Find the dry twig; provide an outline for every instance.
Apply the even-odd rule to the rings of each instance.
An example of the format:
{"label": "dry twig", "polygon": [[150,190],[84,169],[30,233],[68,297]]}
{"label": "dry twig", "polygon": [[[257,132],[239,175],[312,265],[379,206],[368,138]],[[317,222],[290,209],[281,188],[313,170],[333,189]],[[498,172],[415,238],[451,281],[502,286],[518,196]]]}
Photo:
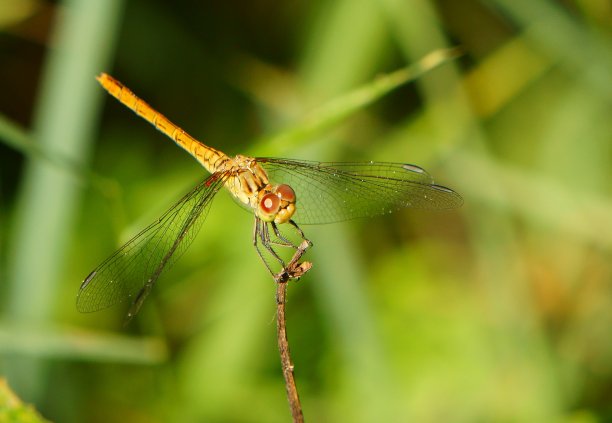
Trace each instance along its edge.
{"label": "dry twig", "polygon": [[285,306],[286,300],[287,282],[292,279],[298,279],[309,270],[313,265],[309,262],[298,263],[301,257],[310,245],[309,241],[304,241],[299,247],[291,260],[288,264],[275,278],[277,285],[276,297],[277,305],[277,336],[282,368],[286,386],[287,395],[294,423],[304,423],[304,418],[294,377],[294,366],[291,359],[286,330]]}

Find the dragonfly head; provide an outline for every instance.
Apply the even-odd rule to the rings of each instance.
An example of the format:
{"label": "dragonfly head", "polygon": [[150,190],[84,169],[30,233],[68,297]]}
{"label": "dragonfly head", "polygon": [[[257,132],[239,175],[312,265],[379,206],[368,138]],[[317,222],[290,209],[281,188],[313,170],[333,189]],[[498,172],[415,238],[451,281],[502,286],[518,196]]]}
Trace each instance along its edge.
{"label": "dragonfly head", "polygon": [[257,213],[258,217],[267,222],[274,222],[278,224],[285,223],[290,220],[295,212],[295,208],[296,196],[294,190],[288,185],[283,184],[275,186],[268,186],[260,191],[258,202]]}

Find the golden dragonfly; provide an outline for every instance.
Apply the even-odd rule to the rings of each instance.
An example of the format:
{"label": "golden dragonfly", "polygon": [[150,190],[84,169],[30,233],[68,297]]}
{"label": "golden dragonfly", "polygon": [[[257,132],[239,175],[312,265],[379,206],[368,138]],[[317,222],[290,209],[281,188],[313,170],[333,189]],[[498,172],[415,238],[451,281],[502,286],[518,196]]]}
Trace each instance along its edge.
{"label": "golden dragonfly", "polygon": [[[379,215],[405,208],[434,209],[453,209],[463,204],[461,196],[449,188],[434,183],[433,178],[423,169],[413,164],[378,162],[323,162],[277,158],[264,158],[239,155],[232,157],[197,140],[137,96],[124,85],[106,73],[102,73],[96,79],[113,97],[150,123],[188,152],[211,174],[177,202],[158,219],[140,232],[92,271],[81,284],[77,299],[77,309],[82,312],[91,312],[103,309],[124,301],[130,301],[128,318],[134,316],[161,275],[187,248],[202,225],[215,195],[225,187],[240,204],[252,211],[254,218],[253,243],[262,260],[277,280],[297,279],[302,273],[298,268],[289,269],[277,250],[280,246],[302,251],[312,245],[299,225],[332,223],[357,218]],[[298,246],[280,231],[280,225],[288,225],[304,241]],[[276,273],[264,255],[272,258],[280,267],[280,272]]]}

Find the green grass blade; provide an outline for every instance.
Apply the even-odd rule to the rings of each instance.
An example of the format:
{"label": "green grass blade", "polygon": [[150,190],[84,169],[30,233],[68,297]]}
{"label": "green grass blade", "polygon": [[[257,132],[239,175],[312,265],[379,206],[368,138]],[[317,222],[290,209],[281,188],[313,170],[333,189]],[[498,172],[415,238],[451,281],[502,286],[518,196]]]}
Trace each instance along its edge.
{"label": "green grass blade", "polygon": [[[90,153],[95,120],[102,96],[93,78],[108,62],[120,9],[120,1],[99,0],[65,1],[67,13],[59,15],[55,30],[55,44],[49,55],[42,81],[42,89],[35,113],[32,137],[43,151],[52,151],[77,163],[85,163]],[[27,165],[15,215],[10,251],[8,274],[7,317],[12,321],[38,325],[52,320],[55,295],[61,282],[59,277],[72,228],[77,200],[77,187],[68,171],[52,166],[47,161],[33,160]],[[44,384],[44,363],[30,360],[18,359],[7,365],[16,387],[28,398],[40,400]]]}
{"label": "green grass blade", "polygon": [[348,117],[367,107],[394,90],[416,79],[426,73],[445,63],[458,57],[459,49],[439,49],[428,54],[414,64],[410,66],[382,76],[332,100],[308,114],[299,122],[295,123],[287,130],[277,135],[264,138],[255,143],[258,147],[254,152],[260,156],[288,152],[330,129]]}
{"label": "green grass blade", "polygon": [[16,355],[48,359],[63,359],[70,360],[115,362],[137,364],[157,364],[167,360],[167,350],[165,342],[161,339],[152,337],[138,337],[109,333],[100,333],[60,327],[42,327],[38,329],[26,327],[20,327],[4,323],[0,328],[0,354],[7,355]]}
{"label": "green grass blade", "polygon": [[72,157],[46,148],[33,140],[26,130],[10,120],[7,117],[0,114],[0,141],[12,148],[22,153],[30,159],[48,163],[58,169],[63,171],[67,171],[78,181],[83,181],[88,183],[100,191],[101,194],[107,197],[114,197],[118,188],[113,180],[107,178],[95,172],[83,163],[76,160]]}

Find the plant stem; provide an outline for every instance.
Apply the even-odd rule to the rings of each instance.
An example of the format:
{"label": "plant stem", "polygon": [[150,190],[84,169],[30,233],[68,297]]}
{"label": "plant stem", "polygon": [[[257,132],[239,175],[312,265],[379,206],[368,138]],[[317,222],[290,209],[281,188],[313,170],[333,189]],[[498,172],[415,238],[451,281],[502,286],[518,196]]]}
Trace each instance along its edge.
{"label": "plant stem", "polygon": [[277,283],[276,299],[277,303],[277,332],[278,342],[283,374],[285,380],[287,395],[294,423],[295,422],[304,422],[303,414],[297,388],[294,377],[294,366],[291,359],[286,330],[285,308],[286,298],[287,282]]}
{"label": "plant stem", "polygon": [[300,258],[311,244],[308,240],[304,240],[295,253],[293,257],[286,267],[274,278],[277,283],[276,299],[277,305],[277,336],[283,374],[285,381],[287,395],[294,423],[303,423],[304,419],[302,409],[294,376],[294,366],[291,359],[289,345],[287,337],[285,308],[286,300],[287,284],[289,280],[297,280],[313,266],[310,262],[305,262],[299,263]]}

